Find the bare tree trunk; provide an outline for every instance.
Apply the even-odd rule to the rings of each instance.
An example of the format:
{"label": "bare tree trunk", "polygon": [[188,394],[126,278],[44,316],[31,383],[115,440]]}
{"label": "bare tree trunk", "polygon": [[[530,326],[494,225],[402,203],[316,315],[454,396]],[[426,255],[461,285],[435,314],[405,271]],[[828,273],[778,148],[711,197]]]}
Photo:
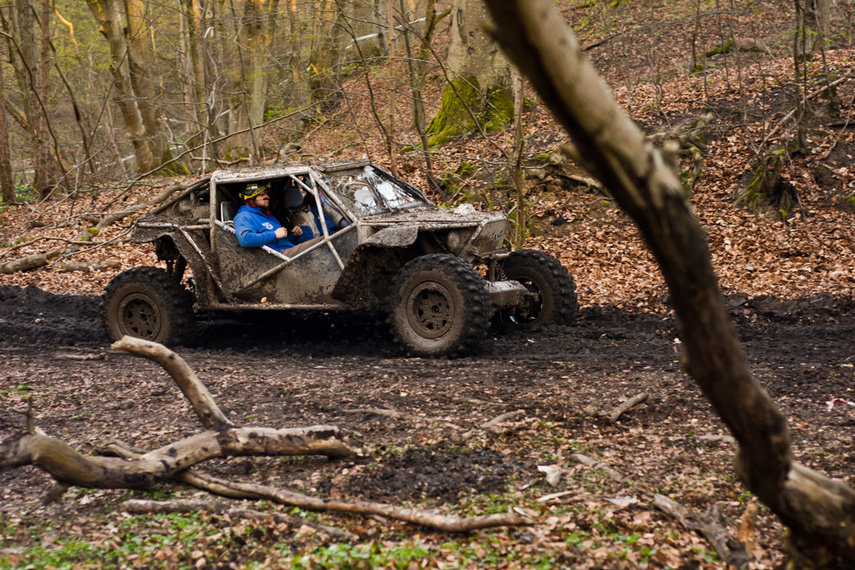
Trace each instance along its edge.
{"label": "bare tree trunk", "polygon": [[141,113],[133,92],[133,87],[127,72],[128,47],[124,33],[124,26],[119,7],[118,0],[87,0],[90,9],[101,26],[101,30],[109,43],[111,58],[110,70],[115,91],[116,102],[122,114],[127,131],[135,152],[137,172],[148,172],[153,168],[154,160]]}
{"label": "bare tree trunk", "polygon": [[34,7],[31,0],[16,0],[19,38],[20,36],[19,53],[22,66],[20,73],[22,88],[25,92],[24,107],[33,142],[33,158],[35,173],[33,185],[40,197],[44,197],[48,192],[49,185],[47,139],[44,118],[39,97],[42,91],[38,49],[35,33],[35,26]]}
{"label": "bare tree trunk", "polygon": [[[396,126],[395,122],[396,108],[396,99],[395,95],[397,88],[395,74],[390,71],[392,85],[389,91],[389,96],[388,131],[389,135],[387,141],[388,152],[390,159],[390,171],[395,178],[399,176],[397,165],[397,149],[394,141]],[[388,66],[390,70],[394,70],[395,33],[394,22],[394,11],[393,0],[388,0]]]}
{"label": "bare tree trunk", "polygon": [[152,55],[146,33],[148,26],[146,19],[146,11],[143,0],[124,0],[124,4],[127,21],[127,35],[129,79],[137,101],[147,140],[153,157],[154,165],[168,163],[173,157],[161,123],[160,112],[154,103],[157,95],[151,72],[153,68]]}
{"label": "bare tree trunk", "polygon": [[788,539],[793,564],[798,568],[851,567],[855,562],[855,491],[842,481],[829,479],[794,462],[786,419],[751,376],[718,287],[704,233],[693,214],[688,197],[677,176],[674,155],[661,153],[621,111],[604,83],[582,55],[575,38],[556,11],[552,0],[486,0],[496,26],[495,35],[519,69],[526,73],[540,95],[574,139],[579,159],[611,192],[621,207],[635,220],[659,264],[668,285],[684,348],[682,363],[740,444],[735,467],[744,484],[790,528]]}
{"label": "bare tree trunk", "polygon": [[33,121],[36,128],[37,151],[36,160],[36,171],[40,180],[38,187],[40,199],[45,200],[52,192],[55,178],[52,172],[48,126],[47,108],[44,100],[47,96],[49,81],[50,59],[50,0],[41,0],[40,30],[41,30],[37,85],[35,86],[37,97],[41,99],[39,106],[36,110],[38,121]]}
{"label": "bare tree trunk", "polygon": [[[428,62],[430,55],[430,45],[437,25],[441,17],[436,14],[436,0],[427,0],[425,8],[425,23],[423,33],[418,34],[420,46],[416,56],[410,37],[412,35],[409,25],[405,26],[403,34],[407,51],[407,59],[409,67],[409,74],[413,105],[413,121],[420,138],[425,162],[425,168],[428,180],[435,190],[439,190],[440,186],[434,172],[426,131],[426,114],[423,94]],[[401,0],[401,8],[404,12],[404,0]]]}
{"label": "bare tree trunk", "polygon": [[804,30],[796,46],[795,57],[805,60],[809,59],[815,54],[828,48],[828,39],[830,19],[830,0],[796,0],[797,30]]}
{"label": "bare tree trunk", "polygon": [[527,206],[525,198],[522,164],[524,149],[524,144],[522,120],[523,98],[523,85],[521,76],[516,72],[514,79],[514,107],[515,121],[513,162],[511,170],[517,197],[516,216],[515,247],[521,248],[527,236]]}
{"label": "bare tree trunk", "polygon": [[474,112],[485,131],[501,130],[512,124],[513,114],[513,97],[511,87],[511,71],[494,40],[484,32],[483,25],[488,18],[482,0],[455,0],[451,15],[451,38],[447,60],[448,68],[453,71],[454,77],[444,90],[440,110],[431,121],[426,131],[432,146],[445,143],[457,136],[479,130],[472,122],[470,108]]}
{"label": "bare tree trunk", "polygon": [[244,9],[242,14],[238,13],[231,1],[232,17],[235,21],[234,44],[237,48],[237,57],[231,72],[232,93],[230,99],[229,133],[235,133],[249,129],[245,134],[239,134],[230,139],[228,147],[230,156],[252,154],[260,159],[263,151],[259,126],[264,123],[264,115],[268,100],[267,95],[270,79],[271,48],[276,35],[276,17],[279,1],[248,0],[243,3]]}
{"label": "bare tree trunk", "polygon": [[[203,55],[203,35],[202,8],[199,0],[181,0],[183,8],[182,14],[186,28],[186,38],[188,65],[188,79],[190,83],[188,91],[192,112],[196,125],[194,132],[195,136],[188,137],[193,145],[205,143],[212,138],[208,132],[210,115],[207,100],[207,83]],[[207,158],[210,154],[206,143],[202,155]],[[205,170],[206,165],[202,164]]]}
{"label": "bare tree trunk", "polygon": [[7,204],[15,202],[16,198],[15,188],[12,176],[11,163],[9,144],[8,127],[6,118],[4,80],[2,70],[2,64],[0,64],[0,189],[2,192],[2,201]]}

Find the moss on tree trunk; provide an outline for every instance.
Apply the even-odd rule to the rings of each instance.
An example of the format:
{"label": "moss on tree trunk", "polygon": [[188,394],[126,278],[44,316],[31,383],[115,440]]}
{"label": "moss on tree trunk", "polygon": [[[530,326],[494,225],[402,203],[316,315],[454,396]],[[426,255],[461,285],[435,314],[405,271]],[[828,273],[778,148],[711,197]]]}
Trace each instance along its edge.
{"label": "moss on tree trunk", "polygon": [[736,197],[735,202],[737,206],[745,208],[753,212],[767,212],[774,209],[785,221],[791,214],[796,201],[793,185],[782,177],[781,170],[787,155],[787,149],[781,148],[767,156],[764,160],[757,165],[751,179],[744,189]]}
{"label": "moss on tree trunk", "polygon": [[[460,78],[445,86],[441,102],[440,109],[431,121],[426,130],[429,146],[433,147],[447,143],[457,137],[477,131],[479,126],[487,132],[500,130],[511,124],[514,118],[513,94],[507,86],[495,86],[488,89],[486,93],[482,93],[477,77],[471,76]],[[477,126],[473,117],[478,120]]]}

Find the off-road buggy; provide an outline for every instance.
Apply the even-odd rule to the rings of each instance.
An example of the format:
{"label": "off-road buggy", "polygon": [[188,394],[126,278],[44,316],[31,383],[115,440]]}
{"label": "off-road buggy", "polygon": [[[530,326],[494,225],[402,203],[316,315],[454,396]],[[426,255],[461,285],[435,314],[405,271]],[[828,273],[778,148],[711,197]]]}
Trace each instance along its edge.
{"label": "off-road buggy", "polygon": [[[195,312],[265,310],[362,311],[385,314],[397,341],[412,355],[446,355],[464,352],[479,345],[492,319],[507,327],[525,327],[551,322],[568,323],[575,317],[577,306],[575,284],[565,268],[554,257],[531,249],[511,252],[501,249],[508,226],[507,216],[497,212],[477,212],[470,204],[454,209],[435,206],[419,190],[368,162],[337,164],[282,164],[219,171],[193,184],[135,224],[132,240],[138,243],[154,242],[158,259],[167,267],[135,267],[116,276],[105,289],[103,317],[109,336],[115,339],[128,335],[168,344],[184,344],[191,336]],[[323,240],[292,258],[268,247],[247,249],[240,247],[231,222],[241,202],[238,194],[251,182],[268,184],[272,212],[290,229],[294,210],[311,204],[340,222],[335,232],[323,227]],[[184,279],[188,265],[193,276]]]}

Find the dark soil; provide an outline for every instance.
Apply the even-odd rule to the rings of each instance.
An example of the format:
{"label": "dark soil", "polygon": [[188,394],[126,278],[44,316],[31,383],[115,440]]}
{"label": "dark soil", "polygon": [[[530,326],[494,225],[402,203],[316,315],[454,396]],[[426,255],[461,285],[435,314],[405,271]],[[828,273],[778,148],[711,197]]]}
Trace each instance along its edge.
{"label": "dark soil", "polygon": [[[219,475],[298,488],[318,495],[421,505],[454,504],[476,494],[495,495],[513,491],[533,498],[576,486],[595,498],[631,493],[645,503],[654,492],[666,493],[692,509],[719,504],[732,530],[744,509],[744,492],[730,467],[735,445],[722,436],[727,432],[678,363],[679,337],[672,317],[595,306],[583,308],[575,325],[521,333],[491,332],[481,354],[453,359],[405,358],[394,345],[384,325],[363,316],[337,314],[213,315],[200,319],[196,345],[175,349],[205,382],[222,408],[239,424],[290,427],[320,424],[341,426],[363,442],[369,454],[364,460],[337,462],[316,459],[241,459],[204,466]],[[168,376],[152,362],[111,352],[99,318],[100,297],[54,295],[35,288],[0,287],[0,439],[24,428],[24,397],[33,396],[37,427],[87,453],[110,438],[151,449],[199,431],[191,411]],[[728,304],[756,378],[779,404],[789,419],[796,456],[801,462],[828,475],[852,482],[855,460],[851,445],[855,408],[840,402],[827,409],[831,399],[855,400],[855,305],[854,300],[820,296],[793,300],[728,298]],[[38,500],[50,486],[49,478],[31,468],[0,474],[3,516],[22,523],[111,509],[122,493],[106,494],[85,505],[72,500],[42,508]],[[547,487],[537,465],[558,464],[570,467],[577,451],[622,473],[629,483],[577,470],[557,487]],[[782,560],[781,526],[761,508],[758,544],[771,562]],[[613,425],[599,416],[641,391],[651,397]],[[464,440],[461,434],[505,412],[523,410],[513,422]],[[391,409],[438,420],[412,423],[372,413],[367,408]],[[657,513],[654,529],[677,525],[664,514]]]}

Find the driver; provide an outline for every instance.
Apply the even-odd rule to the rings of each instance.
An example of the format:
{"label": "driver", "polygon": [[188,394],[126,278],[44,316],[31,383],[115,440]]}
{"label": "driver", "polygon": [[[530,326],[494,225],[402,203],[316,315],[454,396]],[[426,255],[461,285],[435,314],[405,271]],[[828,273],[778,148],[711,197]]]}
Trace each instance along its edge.
{"label": "driver", "polygon": [[265,245],[291,258],[322,240],[322,236],[313,238],[312,233],[308,228],[302,228],[296,225],[289,231],[269,211],[270,204],[269,183],[249,183],[239,195],[244,203],[238,210],[233,221],[236,234],[240,245],[245,248],[257,248]]}

